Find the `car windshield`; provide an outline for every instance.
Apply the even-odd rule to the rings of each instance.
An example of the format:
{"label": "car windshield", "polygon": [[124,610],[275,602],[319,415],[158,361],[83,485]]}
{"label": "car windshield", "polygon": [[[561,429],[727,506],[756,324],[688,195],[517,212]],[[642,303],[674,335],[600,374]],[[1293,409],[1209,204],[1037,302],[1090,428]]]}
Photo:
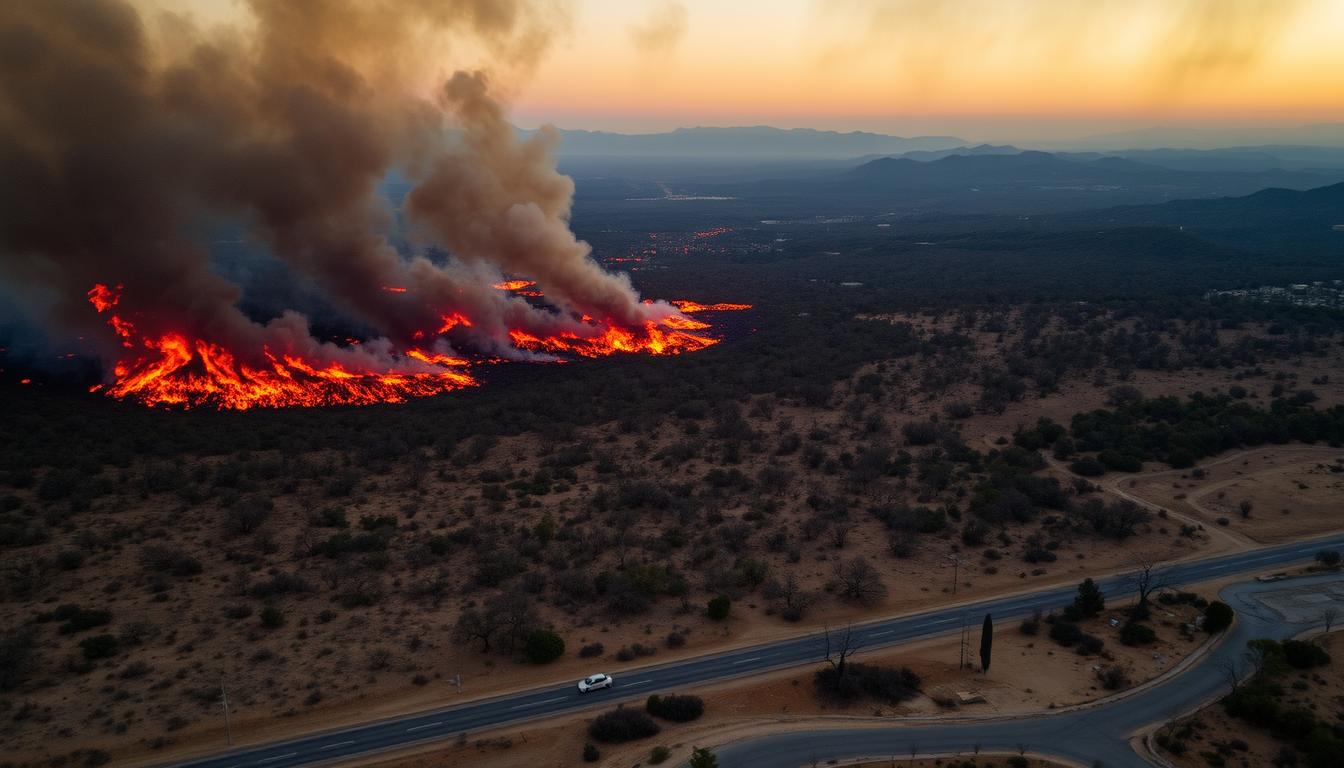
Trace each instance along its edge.
{"label": "car windshield", "polygon": [[590,684],[602,681],[606,677],[602,673],[597,675],[593,675],[586,679],[586,682]]}

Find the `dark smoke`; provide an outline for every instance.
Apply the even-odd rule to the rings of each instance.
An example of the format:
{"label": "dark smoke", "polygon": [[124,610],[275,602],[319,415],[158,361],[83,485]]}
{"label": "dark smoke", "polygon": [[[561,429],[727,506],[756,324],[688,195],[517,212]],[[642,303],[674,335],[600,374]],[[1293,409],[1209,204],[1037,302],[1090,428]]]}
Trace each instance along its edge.
{"label": "dark smoke", "polygon": [[[567,227],[573,184],[554,170],[550,133],[520,144],[480,72],[451,74],[434,95],[424,57],[461,45],[482,49],[497,69],[515,74],[534,65],[560,20],[549,8],[510,0],[342,0],[309,3],[251,0],[249,30],[199,30],[186,17],[141,12],[124,0],[45,0],[0,4],[0,274],[30,314],[64,332],[99,337],[114,351],[116,340],[84,298],[93,283],[124,284],[120,309],[145,333],[183,332],[256,355],[265,346],[301,354],[388,364],[391,349],[409,343],[417,331],[434,331],[448,312],[467,316],[477,345],[507,352],[508,328],[589,333],[576,314],[630,326],[672,312],[666,305],[643,305],[626,278],[602,271]],[[261,326],[239,311],[240,288],[211,270],[208,252],[196,234],[219,220],[235,220],[346,313],[390,339],[349,350],[315,342],[304,317],[289,311]],[[389,242],[398,224],[376,187],[394,169],[415,182],[404,211],[423,247],[439,246],[453,255],[447,264],[401,253]],[[559,312],[544,310],[490,288],[503,271],[536,279]]]}

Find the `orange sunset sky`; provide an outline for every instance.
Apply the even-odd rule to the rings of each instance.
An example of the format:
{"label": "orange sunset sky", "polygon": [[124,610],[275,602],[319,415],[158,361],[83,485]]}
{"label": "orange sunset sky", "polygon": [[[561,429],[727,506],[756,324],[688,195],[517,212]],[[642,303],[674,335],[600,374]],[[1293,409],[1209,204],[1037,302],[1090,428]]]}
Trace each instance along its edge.
{"label": "orange sunset sky", "polygon": [[[686,126],[759,124],[900,133],[955,133],[982,140],[1047,138],[1146,126],[1292,125],[1344,121],[1344,0],[572,0],[540,3],[552,24],[535,64],[505,75],[515,121],[526,128],[549,122],[563,127],[639,132]],[[239,0],[176,0],[204,20],[235,20],[247,12]],[[445,46],[436,61],[444,70],[463,65],[471,45]]]}

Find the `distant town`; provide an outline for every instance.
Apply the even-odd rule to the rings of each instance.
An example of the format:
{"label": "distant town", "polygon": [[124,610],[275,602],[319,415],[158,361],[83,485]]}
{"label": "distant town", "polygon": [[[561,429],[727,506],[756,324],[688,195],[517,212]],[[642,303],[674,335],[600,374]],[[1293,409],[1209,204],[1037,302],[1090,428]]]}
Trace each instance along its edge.
{"label": "distant town", "polygon": [[1331,281],[1315,281],[1309,284],[1293,284],[1285,286],[1266,286],[1250,289],[1222,290],[1210,291],[1205,294],[1205,299],[1228,297],[1269,304],[1281,304],[1307,307],[1344,308],[1344,279]]}

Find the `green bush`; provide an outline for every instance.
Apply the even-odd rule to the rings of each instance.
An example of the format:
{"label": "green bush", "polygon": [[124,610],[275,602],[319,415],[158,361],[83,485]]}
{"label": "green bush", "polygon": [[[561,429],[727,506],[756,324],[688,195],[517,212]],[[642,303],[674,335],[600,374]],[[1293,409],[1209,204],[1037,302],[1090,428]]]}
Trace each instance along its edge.
{"label": "green bush", "polygon": [[600,758],[600,753],[597,747],[591,743],[585,743],[582,754],[583,758],[585,762],[597,762]]}
{"label": "green bush", "polygon": [[660,764],[664,762],[670,757],[671,753],[670,749],[660,744],[652,749],[649,762],[652,764]]}
{"label": "green bush", "polygon": [[525,642],[525,654],[529,661],[535,664],[544,664],[552,662],[562,656],[565,651],[565,642],[558,634],[550,630],[538,629],[528,635]]}
{"label": "green bush", "polygon": [[1234,610],[1228,605],[1220,601],[1211,601],[1205,609],[1203,629],[1210,634],[1215,634],[1223,631],[1231,626],[1234,616]]}
{"label": "green bush", "polygon": [[265,628],[270,629],[276,629],[280,627],[284,624],[285,618],[283,612],[277,607],[273,605],[266,605],[262,610],[260,614],[261,625]]}
{"label": "green bush", "polygon": [[688,722],[698,718],[704,713],[704,703],[700,697],[689,695],[669,695],[665,696],[651,695],[646,701],[646,711],[651,715],[675,722]]}
{"label": "green bush", "polygon": [[79,644],[85,658],[91,661],[115,656],[119,649],[119,640],[111,634],[101,634],[84,639]]}
{"label": "green bush", "polygon": [[1156,636],[1154,630],[1146,625],[1130,621],[1123,626],[1120,633],[1120,640],[1122,644],[1129,646],[1138,646],[1150,644],[1156,640]]}
{"label": "green bush", "polygon": [[646,714],[635,709],[619,708],[597,717],[589,727],[589,736],[598,741],[608,743],[619,743],[653,736],[660,732],[660,727]]}
{"label": "green bush", "polygon": [[717,621],[723,621],[728,617],[731,605],[731,600],[725,595],[720,595],[708,600],[706,614],[710,619]]}

